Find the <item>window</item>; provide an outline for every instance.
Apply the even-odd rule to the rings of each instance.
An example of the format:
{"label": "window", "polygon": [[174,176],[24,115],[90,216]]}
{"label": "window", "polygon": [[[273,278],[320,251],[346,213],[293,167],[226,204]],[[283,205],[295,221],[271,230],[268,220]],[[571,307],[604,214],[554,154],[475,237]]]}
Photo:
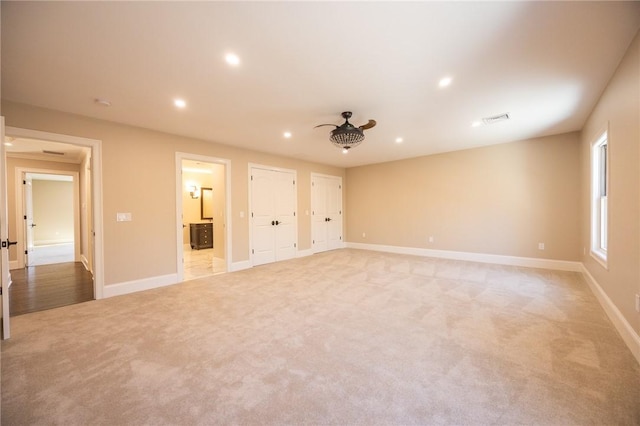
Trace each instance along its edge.
{"label": "window", "polygon": [[592,182],[591,217],[591,254],[606,267],[608,240],[608,194],[609,182],[608,163],[608,135],[605,131],[596,141],[592,146],[591,157],[592,162],[591,167]]}

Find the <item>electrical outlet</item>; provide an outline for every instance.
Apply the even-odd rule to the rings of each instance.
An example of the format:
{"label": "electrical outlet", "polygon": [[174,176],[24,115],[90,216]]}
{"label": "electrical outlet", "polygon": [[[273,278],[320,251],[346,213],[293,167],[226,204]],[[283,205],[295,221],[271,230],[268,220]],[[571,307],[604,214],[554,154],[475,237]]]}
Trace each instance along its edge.
{"label": "electrical outlet", "polygon": [[362,234],[362,238],[366,238],[366,234],[364,231]]}
{"label": "electrical outlet", "polygon": [[544,250],[545,248],[545,244],[541,242],[538,245],[538,249],[540,250]]}
{"label": "electrical outlet", "polygon": [[635,297],[635,308],[637,312],[640,312],[640,294],[636,294]]}
{"label": "electrical outlet", "polygon": [[434,241],[434,237],[433,236],[429,236],[428,238],[428,242],[431,243],[435,242]]}

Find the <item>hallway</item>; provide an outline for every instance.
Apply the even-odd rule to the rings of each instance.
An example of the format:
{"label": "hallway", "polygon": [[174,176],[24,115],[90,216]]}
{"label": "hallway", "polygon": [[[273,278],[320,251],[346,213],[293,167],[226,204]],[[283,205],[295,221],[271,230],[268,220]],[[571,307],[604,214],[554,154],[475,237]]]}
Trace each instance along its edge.
{"label": "hallway", "polygon": [[40,311],[83,302],[94,299],[93,278],[91,273],[87,271],[81,262],[64,263],[36,266],[11,271],[12,283],[10,290],[10,316],[15,316],[27,313]]}

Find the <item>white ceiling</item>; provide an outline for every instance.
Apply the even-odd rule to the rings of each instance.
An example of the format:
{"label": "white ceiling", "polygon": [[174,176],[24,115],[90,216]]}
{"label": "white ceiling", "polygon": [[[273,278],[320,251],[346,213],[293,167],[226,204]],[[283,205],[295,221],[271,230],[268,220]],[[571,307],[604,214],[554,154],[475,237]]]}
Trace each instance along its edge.
{"label": "white ceiling", "polygon": [[[579,130],[640,26],[640,2],[129,2],[2,2],[2,96],[6,99],[132,125],[339,166],[354,166]],[[366,132],[366,141],[345,156],[327,140],[330,127],[314,128],[319,123],[341,124],[340,112],[350,110],[356,126],[374,118],[379,124]],[[509,112],[511,121],[471,128],[473,120]],[[224,55],[231,51],[239,54],[242,64],[234,69],[225,63]],[[448,88],[440,89],[437,82],[446,75],[454,79]],[[179,111],[172,103],[175,98],[186,99],[187,107]],[[110,108],[95,104],[96,97],[111,101]],[[293,133],[291,140],[282,137],[284,130]],[[398,136],[405,140],[401,145],[394,142]]]}

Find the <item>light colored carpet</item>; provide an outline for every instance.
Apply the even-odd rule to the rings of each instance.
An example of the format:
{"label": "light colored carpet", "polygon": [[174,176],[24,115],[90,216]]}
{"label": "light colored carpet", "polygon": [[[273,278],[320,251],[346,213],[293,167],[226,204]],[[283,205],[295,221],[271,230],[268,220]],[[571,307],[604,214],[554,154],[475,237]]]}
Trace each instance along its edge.
{"label": "light colored carpet", "polygon": [[338,250],[185,283],[170,287],[20,316],[12,320],[12,339],[2,343],[2,424],[150,424],[396,424],[640,424],[640,368],[579,274],[351,250]]}

